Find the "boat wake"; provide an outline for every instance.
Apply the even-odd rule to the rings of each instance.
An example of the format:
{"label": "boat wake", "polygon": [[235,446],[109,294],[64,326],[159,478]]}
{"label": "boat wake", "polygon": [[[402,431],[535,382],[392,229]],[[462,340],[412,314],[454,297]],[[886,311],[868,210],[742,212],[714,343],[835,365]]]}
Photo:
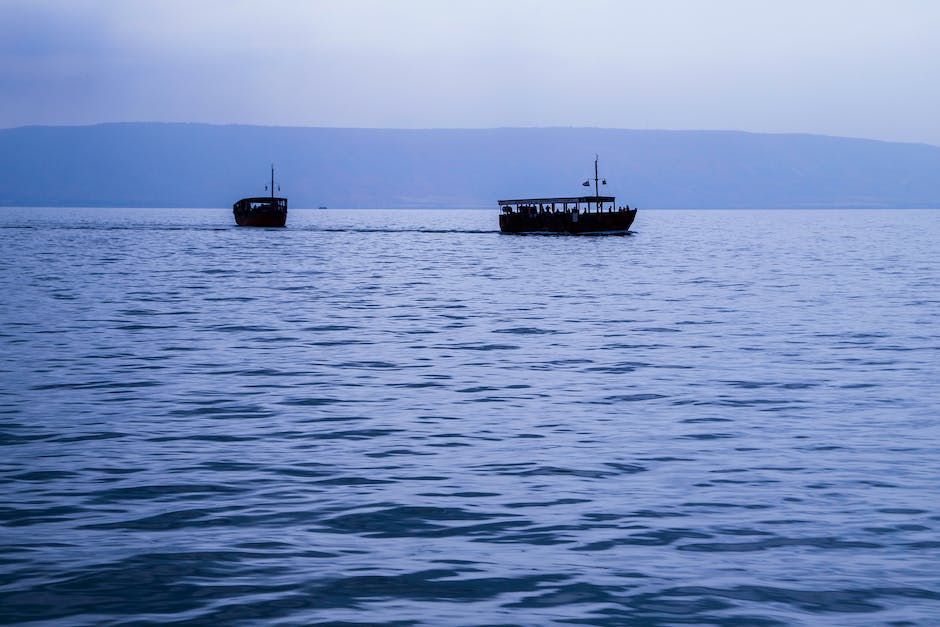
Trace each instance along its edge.
{"label": "boat wake", "polygon": [[300,230],[322,232],[351,233],[416,233],[439,234],[490,234],[499,233],[499,229],[432,229],[410,228],[364,228],[360,227],[350,228],[331,228],[314,227]]}

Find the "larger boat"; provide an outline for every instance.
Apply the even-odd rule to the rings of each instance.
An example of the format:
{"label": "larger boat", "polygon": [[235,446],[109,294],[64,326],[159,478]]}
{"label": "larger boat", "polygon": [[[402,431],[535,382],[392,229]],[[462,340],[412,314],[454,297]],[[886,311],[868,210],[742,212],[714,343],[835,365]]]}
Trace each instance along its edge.
{"label": "larger boat", "polygon": [[[501,211],[499,218],[500,230],[506,233],[597,233],[627,232],[635,219],[637,210],[626,206],[617,207],[615,196],[599,196],[599,182],[606,186],[606,180],[598,177],[598,161],[595,157],[594,196],[530,198],[498,200]],[[590,178],[581,185],[590,186]]]}
{"label": "larger boat", "polygon": [[287,215],[287,199],[283,197],[275,197],[274,168],[272,164],[271,172],[270,197],[253,197],[240,199],[233,206],[233,213],[237,226],[285,227]]}

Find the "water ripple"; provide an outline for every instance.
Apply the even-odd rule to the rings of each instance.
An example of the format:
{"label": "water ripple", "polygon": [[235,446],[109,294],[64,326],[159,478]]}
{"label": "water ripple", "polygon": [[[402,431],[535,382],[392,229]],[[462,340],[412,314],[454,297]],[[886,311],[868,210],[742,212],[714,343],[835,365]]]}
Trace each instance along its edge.
{"label": "water ripple", "polygon": [[493,211],[292,211],[288,229],[237,229],[226,210],[6,210],[0,216],[5,251],[17,268],[0,276],[0,613],[3,624],[348,624],[929,625],[940,612],[940,509],[935,505],[940,449],[940,322],[936,252],[940,225],[933,212],[646,212],[628,237],[514,237],[497,235]]}

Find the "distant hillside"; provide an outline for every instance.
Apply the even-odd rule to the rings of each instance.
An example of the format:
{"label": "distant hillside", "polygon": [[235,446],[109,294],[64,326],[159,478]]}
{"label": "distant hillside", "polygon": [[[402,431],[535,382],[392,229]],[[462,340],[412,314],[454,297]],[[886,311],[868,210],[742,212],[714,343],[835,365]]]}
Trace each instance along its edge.
{"label": "distant hillside", "polygon": [[341,129],[141,123],[69,127],[28,127],[0,130],[0,205],[226,207],[242,196],[263,195],[270,162],[276,165],[279,182],[292,207],[493,207],[498,198],[581,194],[589,191],[579,183],[593,174],[593,155],[600,154],[601,175],[608,179],[607,192],[636,207],[663,208],[940,207],[940,147],[809,135],[778,135],[731,132],[650,131],[567,128],[455,130]]}

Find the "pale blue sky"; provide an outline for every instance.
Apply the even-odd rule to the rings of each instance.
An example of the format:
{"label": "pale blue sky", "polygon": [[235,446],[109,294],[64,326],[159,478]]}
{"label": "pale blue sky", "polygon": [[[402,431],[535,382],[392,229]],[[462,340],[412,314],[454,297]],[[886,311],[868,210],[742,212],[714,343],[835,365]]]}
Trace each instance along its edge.
{"label": "pale blue sky", "polygon": [[644,0],[309,0],[0,0],[0,128],[34,124],[83,124],[116,121],[163,121],[315,126],[423,128],[521,126],[595,126],[619,128],[704,129],[814,133],[940,144],[940,2],[929,0]]}

